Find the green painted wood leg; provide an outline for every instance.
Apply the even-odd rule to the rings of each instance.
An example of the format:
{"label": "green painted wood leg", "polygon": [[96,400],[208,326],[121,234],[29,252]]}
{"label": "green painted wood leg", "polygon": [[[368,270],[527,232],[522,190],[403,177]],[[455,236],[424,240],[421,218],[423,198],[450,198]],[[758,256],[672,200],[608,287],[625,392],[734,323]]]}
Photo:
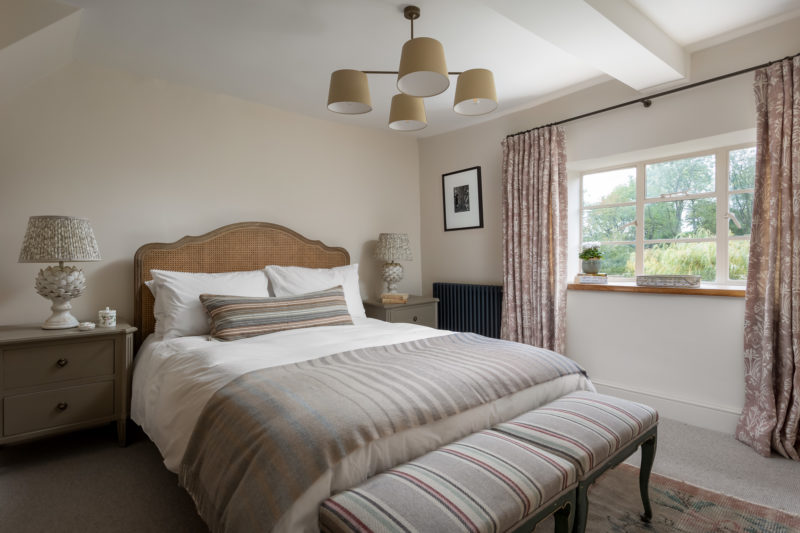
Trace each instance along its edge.
{"label": "green painted wood leg", "polygon": [[554,531],[556,533],[570,533],[575,512],[575,507],[572,502],[567,502],[564,506],[554,513],[555,524]]}
{"label": "green painted wood leg", "polygon": [[565,491],[559,497],[540,507],[530,515],[520,524],[512,530],[508,530],[514,533],[530,533],[534,531],[537,524],[544,519],[552,515],[554,516],[554,529],[555,533],[569,533],[571,530],[575,512],[576,489],[574,487]]}
{"label": "green painted wood leg", "polygon": [[574,524],[572,529],[573,533],[584,533],[587,524],[588,510],[588,491],[591,481],[583,481],[580,482],[576,492],[576,503]]}
{"label": "green painted wood leg", "polygon": [[644,509],[644,513],[641,516],[641,520],[647,523],[651,521],[653,515],[649,495],[649,480],[656,452],[657,434],[654,432],[653,436],[642,443],[641,448],[642,451],[641,460],[639,482],[641,496]]}

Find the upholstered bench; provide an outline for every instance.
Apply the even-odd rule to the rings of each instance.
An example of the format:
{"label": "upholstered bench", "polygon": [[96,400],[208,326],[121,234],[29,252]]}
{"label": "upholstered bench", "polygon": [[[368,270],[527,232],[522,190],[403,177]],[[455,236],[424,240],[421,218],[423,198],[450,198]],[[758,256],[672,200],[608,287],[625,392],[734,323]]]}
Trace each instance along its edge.
{"label": "upholstered bench", "polygon": [[642,455],[639,482],[644,511],[642,519],[648,523],[652,516],[648,490],[649,478],[656,450],[658,416],[656,411],[648,406],[614,397],[590,392],[582,391],[568,394],[546,405],[526,413],[508,422],[497,425],[493,429],[522,440],[561,457],[570,459],[578,470],[579,484],[576,497],[576,515],[573,531],[583,532],[586,525],[588,506],[587,488],[606,470],[620,463],[642,445]]}
{"label": "upholstered bench", "polygon": [[577,469],[571,461],[497,431],[485,430],[438,449],[415,460],[372,477],[356,488],[339,493],[327,499],[320,507],[319,521],[322,532],[449,532],[470,531],[479,532],[530,531],[537,522],[555,512],[555,532],[569,532],[573,520],[577,482]]}

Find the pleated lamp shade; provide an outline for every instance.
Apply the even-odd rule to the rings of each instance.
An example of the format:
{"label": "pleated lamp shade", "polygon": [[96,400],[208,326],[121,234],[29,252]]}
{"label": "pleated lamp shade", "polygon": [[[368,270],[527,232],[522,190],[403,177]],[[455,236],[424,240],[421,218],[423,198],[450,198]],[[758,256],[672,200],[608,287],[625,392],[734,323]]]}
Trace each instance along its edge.
{"label": "pleated lamp shade", "polygon": [[402,93],[393,96],[390,110],[389,127],[394,130],[403,131],[413,131],[422,129],[427,126],[427,122],[426,115],[422,98],[410,96]]}
{"label": "pleated lamp shade", "polygon": [[453,110],[459,114],[472,116],[485,114],[497,109],[498,101],[492,72],[486,69],[472,69],[463,72],[458,77]]}
{"label": "pleated lamp shade", "polygon": [[388,262],[394,262],[398,260],[411,261],[414,259],[410,249],[408,234],[402,233],[380,233],[377,245],[374,253],[374,257]]}
{"label": "pleated lamp shade", "polygon": [[433,38],[420,37],[408,40],[403,46],[397,81],[397,89],[407,95],[419,97],[430,97],[441,93],[447,89],[450,83],[442,44]]}
{"label": "pleated lamp shade", "polygon": [[84,262],[101,260],[99,249],[89,220],[82,218],[67,216],[30,216],[18,262],[22,263]]}
{"label": "pleated lamp shade", "polygon": [[330,81],[328,101],[328,109],[335,112],[345,114],[362,114],[371,111],[372,107],[367,78],[366,74],[357,70],[343,69],[332,72]]}

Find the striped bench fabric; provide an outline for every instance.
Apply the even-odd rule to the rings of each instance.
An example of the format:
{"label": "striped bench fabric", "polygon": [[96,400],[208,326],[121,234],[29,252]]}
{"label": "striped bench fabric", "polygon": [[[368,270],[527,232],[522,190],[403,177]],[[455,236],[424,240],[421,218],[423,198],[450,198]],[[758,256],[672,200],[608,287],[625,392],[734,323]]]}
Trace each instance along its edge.
{"label": "striped bench fabric", "polygon": [[584,391],[569,394],[537,409],[528,412],[510,421],[496,425],[494,429],[534,444],[573,461],[579,469],[579,475],[584,476],[657,423],[658,417],[657,412],[648,406],[610,396]]}
{"label": "striped bench fabric", "polygon": [[358,487],[335,495],[323,502],[320,509],[320,529],[325,532],[502,532],[537,521],[558,510],[556,530],[566,531],[573,514],[577,472],[571,461],[497,431],[484,430],[373,477]]}
{"label": "striped bench fabric", "polygon": [[558,456],[572,461],[578,471],[579,485],[576,497],[576,510],[575,531],[584,531],[588,509],[588,487],[600,474],[621,462],[642,446],[642,463],[640,471],[640,490],[645,511],[643,521],[649,521],[652,515],[648,493],[649,476],[654,458],[658,415],[655,410],[645,405],[606,395],[584,391],[571,393],[548,404],[526,413],[510,421],[496,425],[493,429],[529,443]]}

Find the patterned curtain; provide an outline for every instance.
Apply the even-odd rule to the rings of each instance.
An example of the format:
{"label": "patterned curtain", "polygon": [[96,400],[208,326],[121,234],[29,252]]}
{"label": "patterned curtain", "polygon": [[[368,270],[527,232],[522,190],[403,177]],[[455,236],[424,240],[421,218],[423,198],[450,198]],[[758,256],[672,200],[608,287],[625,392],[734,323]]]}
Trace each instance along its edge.
{"label": "patterned curtain", "polygon": [[567,222],[567,191],[565,145],[563,128],[555,126],[547,126],[503,140],[503,204],[504,290],[501,338],[546,348],[563,354],[565,341]]}
{"label": "patterned curtain", "polygon": [[800,57],[794,57],[755,71],[755,90],[757,113],[757,147],[756,178],[745,314],[745,405],[737,427],[737,438],[767,457],[772,449],[786,457],[799,461],[798,422],[800,415]]}

